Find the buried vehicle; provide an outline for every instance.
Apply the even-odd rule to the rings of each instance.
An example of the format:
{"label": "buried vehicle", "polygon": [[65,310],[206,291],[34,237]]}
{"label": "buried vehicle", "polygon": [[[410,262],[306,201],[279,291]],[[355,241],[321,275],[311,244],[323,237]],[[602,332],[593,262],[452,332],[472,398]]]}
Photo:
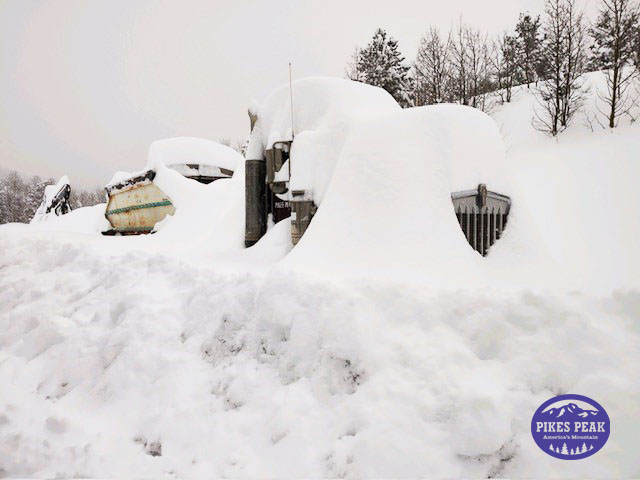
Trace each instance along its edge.
{"label": "buried vehicle", "polygon": [[292,245],[297,244],[309,226],[324,197],[342,146],[352,127],[361,115],[398,111],[400,107],[390,94],[382,89],[348,80],[320,77],[312,77],[298,80],[277,89],[268,96],[263,105],[254,104],[250,107],[251,133],[247,149],[245,165],[245,247],[251,247],[263,237],[269,226],[284,219],[290,219]]}
{"label": "buried vehicle", "polygon": [[203,184],[209,184],[217,180],[231,178],[237,163],[243,159],[239,153],[224,145],[204,139],[192,137],[177,137],[156,141],[150,145],[148,158],[147,169],[137,174],[118,173],[106,188],[108,199],[105,215],[111,226],[103,235],[135,235],[153,233],[156,225],[168,215],[173,215],[176,210],[171,198],[154,182],[158,168],[166,167],[176,171],[187,178]]}
{"label": "buried vehicle", "polygon": [[71,187],[67,176],[63,176],[55,185],[49,185],[45,186],[43,194],[43,199],[40,205],[36,211],[30,223],[36,223],[45,221],[51,216],[59,216],[67,214],[71,211],[70,201]]}
{"label": "buried vehicle", "polygon": [[[492,246],[502,237],[511,208],[510,187],[504,174],[504,148],[495,122],[485,114],[469,107],[446,105],[402,109],[384,89],[345,80],[317,77],[301,79],[275,90],[262,104],[250,106],[251,133],[245,161],[245,246],[250,247],[260,240],[271,226],[286,218],[290,219],[292,245],[296,245],[312,223],[318,210],[322,209],[322,227],[312,228],[319,239],[326,231],[339,232],[339,243],[343,246],[350,242],[356,224],[366,224],[370,234],[365,243],[372,243],[372,236],[384,234],[388,225],[395,223],[394,235],[403,230],[409,242],[416,241],[420,224],[425,233],[424,246],[446,235],[452,235],[446,244],[464,248],[461,238],[480,256],[487,256]],[[322,244],[331,244],[334,239],[329,235]],[[403,196],[412,199],[401,203]],[[394,191],[393,197],[383,192]]]}

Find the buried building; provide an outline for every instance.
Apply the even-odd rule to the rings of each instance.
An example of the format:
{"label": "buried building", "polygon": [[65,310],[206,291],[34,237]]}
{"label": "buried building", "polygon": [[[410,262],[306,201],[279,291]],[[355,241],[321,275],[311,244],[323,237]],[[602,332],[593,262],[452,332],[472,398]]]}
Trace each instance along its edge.
{"label": "buried building", "polygon": [[243,160],[242,156],[234,150],[221,144],[204,139],[191,137],[179,137],[156,141],[150,145],[147,169],[137,173],[118,172],[106,188],[108,199],[105,215],[112,228],[102,233],[106,235],[135,235],[153,232],[156,224],[161,221],[168,215],[173,215],[177,209],[172,200],[155,182],[158,169],[165,167],[176,171],[185,177],[201,184],[208,184],[221,179],[227,179],[232,176],[238,162]]}
{"label": "buried building", "polygon": [[[501,140],[494,122],[485,114],[469,107],[448,105],[421,107],[402,110],[389,94],[382,89],[346,80],[323,78],[305,78],[274,91],[261,106],[251,106],[251,135],[245,163],[245,245],[249,247],[256,243],[274,223],[287,219],[291,224],[291,241],[296,245],[311,223],[316,212],[327,211],[321,223],[333,225],[324,245],[340,242],[343,246],[356,236],[347,233],[363,221],[371,235],[360,244],[372,244],[376,235],[384,237],[389,224],[398,223],[397,235],[407,228],[407,239],[417,239],[415,228],[428,218],[429,227],[419,233],[425,237],[424,247],[441,235],[438,230],[457,224],[456,239],[465,239],[469,246],[482,256],[486,256],[505,228],[511,205],[507,184],[499,180],[504,154]],[[337,218],[343,218],[343,225],[338,225]],[[323,206],[328,199],[331,207]],[[316,235],[323,235],[323,227]]]}

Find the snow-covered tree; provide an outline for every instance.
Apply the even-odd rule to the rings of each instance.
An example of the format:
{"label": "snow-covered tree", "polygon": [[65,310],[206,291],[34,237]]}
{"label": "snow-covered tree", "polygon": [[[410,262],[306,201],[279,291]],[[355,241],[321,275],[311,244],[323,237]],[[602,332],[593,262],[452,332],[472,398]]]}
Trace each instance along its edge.
{"label": "snow-covered tree", "polygon": [[26,219],[28,203],[28,187],[16,171],[11,171],[0,183],[0,223],[24,222],[29,220]]}
{"label": "snow-covered tree", "polygon": [[532,17],[529,13],[525,14],[521,13],[515,28],[516,34],[515,40],[517,51],[517,63],[521,70],[523,78],[528,87],[539,78],[541,67],[541,51],[542,37],[540,16]]}
{"label": "snow-covered tree", "polygon": [[554,136],[567,127],[575,113],[582,105],[585,93],[581,76],[585,72],[586,60],[586,29],[583,14],[576,9],[575,0],[546,0],[544,31],[545,37],[541,53],[546,77],[539,85],[536,91],[539,106],[532,122],[535,128]]}
{"label": "snow-covered tree", "polygon": [[353,57],[347,68],[346,77],[365,83],[383,88],[392,95],[401,106],[407,107],[412,105],[410,93],[412,89],[412,80],[409,74],[410,67],[404,64],[404,59],[399,50],[397,40],[390,36],[382,29],[377,29],[369,44],[356,52],[357,62]]}
{"label": "snow-covered tree", "polygon": [[622,115],[631,115],[637,100],[637,91],[632,90],[633,80],[637,72],[634,63],[636,54],[635,43],[638,34],[640,13],[637,4],[632,0],[601,0],[600,7],[597,19],[590,31],[593,42],[591,49],[592,53],[592,63],[596,68],[605,70],[607,92],[597,92],[600,99],[604,101],[607,106],[607,110],[601,113],[607,117],[608,126],[613,129]]}

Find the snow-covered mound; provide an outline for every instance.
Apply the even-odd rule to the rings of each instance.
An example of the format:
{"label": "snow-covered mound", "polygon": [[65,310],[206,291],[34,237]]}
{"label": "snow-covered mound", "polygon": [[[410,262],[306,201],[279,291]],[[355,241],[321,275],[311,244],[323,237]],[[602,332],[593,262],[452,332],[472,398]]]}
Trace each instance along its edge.
{"label": "snow-covered mound", "polygon": [[[292,119],[295,139],[290,155],[292,167],[291,171],[290,190],[306,190],[318,206],[321,202],[332,177],[334,165],[352,128],[364,119],[400,110],[399,106],[392,96],[382,89],[348,80],[324,77],[309,77],[292,82],[292,93],[286,84],[269,95],[261,106],[252,105],[252,110],[257,116],[257,121],[250,137],[246,159],[263,159],[264,151],[277,142],[292,139]],[[291,107],[291,92],[293,97],[293,120]],[[281,171],[289,171],[286,163]]]}
{"label": "snow-covered mound", "polygon": [[[494,284],[500,280],[500,269],[491,270],[492,261],[504,250],[509,251],[511,261],[522,267],[534,265],[545,247],[532,237],[520,208],[520,191],[513,184],[498,129],[490,117],[475,109],[454,105],[439,105],[398,111],[375,117],[361,118],[344,143],[323,203],[302,240],[287,259],[286,264],[318,273],[356,275],[405,281],[410,279],[448,287],[476,285],[478,280],[485,279]],[[490,257],[482,258],[468,245],[455,216],[451,199],[451,192],[476,188],[479,183],[486,183],[490,189],[511,196],[514,205],[504,237],[492,249]],[[527,242],[527,254],[521,254],[517,244]]]}
{"label": "snow-covered mound", "polygon": [[[306,235],[290,254],[288,221],[274,225],[254,248],[242,249],[244,222],[244,169],[241,161],[232,178],[202,186],[159,164],[155,181],[172,199],[177,211],[153,236],[113,238],[14,225],[0,227],[0,472],[8,476],[67,477],[246,477],[628,478],[640,476],[640,460],[633,446],[640,426],[640,336],[636,205],[640,137],[637,123],[611,132],[592,132],[578,123],[556,141],[528,128],[533,101],[526,89],[516,90],[515,101],[496,113],[498,128],[483,114],[463,107],[441,106],[400,111],[381,91],[344,82],[311,79],[294,84],[295,141],[304,140],[293,162],[305,162],[299,152],[312,153],[314,138],[327,155],[313,158],[319,183],[309,184],[321,205]],[[590,396],[606,408],[613,426],[607,445],[592,458],[563,463],[541,452],[530,437],[531,415],[545,399],[568,392]],[[485,259],[473,252],[462,236],[449,198],[451,191],[476,187],[480,176],[492,190],[512,196],[513,206],[505,233]],[[263,123],[251,139],[254,154],[289,132],[288,92],[285,87],[262,104]],[[377,105],[369,116],[342,110],[351,95],[370,96]],[[316,98],[319,106],[314,116],[295,109]],[[507,151],[500,148],[499,129]]]}

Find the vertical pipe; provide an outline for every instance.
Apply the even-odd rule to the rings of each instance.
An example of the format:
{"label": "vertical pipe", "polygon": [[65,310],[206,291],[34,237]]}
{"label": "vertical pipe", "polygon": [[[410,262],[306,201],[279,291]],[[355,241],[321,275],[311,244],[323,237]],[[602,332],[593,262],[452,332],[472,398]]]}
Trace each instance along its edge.
{"label": "vertical pipe", "polygon": [[266,209],[267,205],[266,196],[267,192],[266,185],[266,165],[264,160],[245,160],[245,246],[249,247],[256,243],[266,232]]}

